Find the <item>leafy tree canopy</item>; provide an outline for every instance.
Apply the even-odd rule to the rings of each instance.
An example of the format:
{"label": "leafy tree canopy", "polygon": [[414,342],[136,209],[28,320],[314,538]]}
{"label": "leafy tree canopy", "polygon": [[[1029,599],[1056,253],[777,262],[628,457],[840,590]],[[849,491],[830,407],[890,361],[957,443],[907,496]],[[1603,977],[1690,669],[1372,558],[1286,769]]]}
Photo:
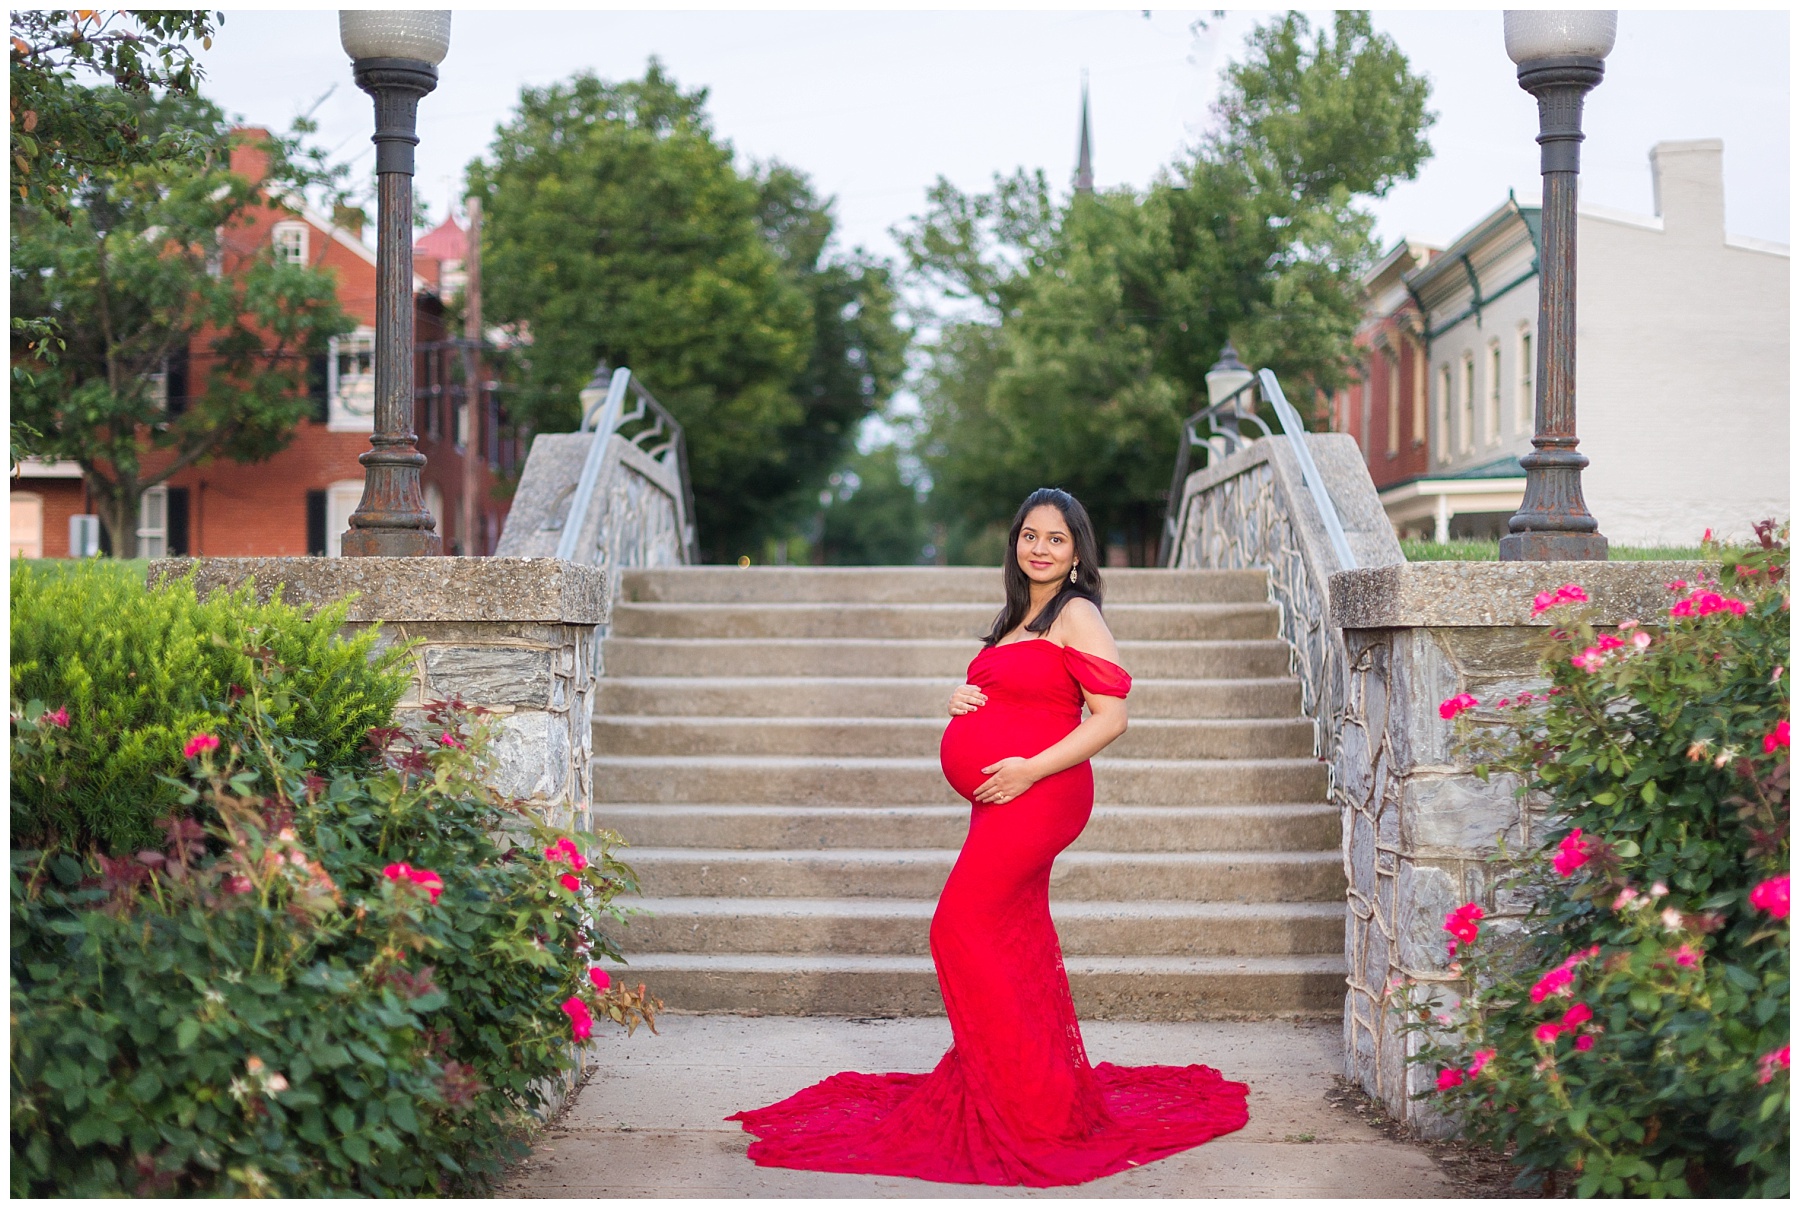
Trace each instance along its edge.
{"label": "leafy tree canopy", "polygon": [[521,389],[513,417],[540,431],[568,431],[578,422],[577,393],[599,362],[629,366],[681,421],[686,430],[701,546],[711,560],[732,559],[817,508],[815,494],[848,448],[858,423],[886,399],[901,375],[903,346],[887,264],[863,253],[839,254],[830,247],[835,219],[802,174],[777,162],[739,170],[729,144],[715,136],[705,111],[706,90],[683,91],[653,58],[642,79],[610,84],[586,73],[544,88],[527,89],[485,158],[470,164],[470,188],[484,200],[484,305],[493,318],[526,336],[518,369]]}
{"label": "leafy tree canopy", "polygon": [[1059,484],[1083,499],[1105,538],[1125,543],[1134,563],[1153,558],[1181,419],[1205,404],[1205,373],[1230,338],[1250,364],[1274,368],[1299,406],[1345,381],[1360,307],[1359,276],[1375,256],[1371,218],[1358,204],[1413,176],[1427,156],[1427,84],[1363,12],[1339,12],[1328,29],[1314,30],[1303,14],[1289,13],[1254,30],[1244,58],[1226,69],[1213,132],[1144,194],[1124,189],[1054,201],[1042,173],[997,178],[992,193],[970,196],[940,179],[925,214],[897,232],[915,280],[965,308],[942,324],[922,375],[924,458],[933,482],[931,510],[950,528],[953,557],[1012,512],[1019,498],[1038,485]]}
{"label": "leafy tree canopy", "polygon": [[[92,173],[170,160],[193,150],[184,130],[168,127],[146,133],[141,123],[141,101],[155,89],[191,95],[202,73],[188,43],[197,40],[208,49],[223,12],[168,10],[14,10],[10,12],[10,110],[14,192],[23,203],[66,217],[81,181]],[[112,86],[92,86],[95,79]]]}
{"label": "leafy tree canopy", "polygon": [[[231,125],[210,101],[170,93],[158,99],[134,98],[135,120],[146,138],[176,140],[190,151],[176,160],[91,166],[75,186],[66,218],[19,201],[12,206],[11,304],[15,315],[36,316],[59,332],[55,355],[40,359],[31,339],[14,328],[12,410],[15,452],[79,462],[119,556],[135,554],[136,511],[141,493],[188,466],[216,456],[252,462],[282,449],[309,408],[304,387],[308,357],[324,350],[329,337],[353,326],[337,305],[334,275],[312,266],[278,263],[266,241],[247,238],[243,225],[252,212],[334,176],[295,134],[269,140],[270,173],[260,186],[230,171]],[[189,348],[197,337],[191,395],[164,399],[157,377]]]}

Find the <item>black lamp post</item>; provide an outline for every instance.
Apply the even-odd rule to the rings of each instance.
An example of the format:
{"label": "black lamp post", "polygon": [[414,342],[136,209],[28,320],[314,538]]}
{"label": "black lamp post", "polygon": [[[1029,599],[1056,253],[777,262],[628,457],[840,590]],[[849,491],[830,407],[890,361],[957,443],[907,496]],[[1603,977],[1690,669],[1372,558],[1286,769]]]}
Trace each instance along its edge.
{"label": "black lamp post", "polygon": [[447,54],[451,22],[449,10],[340,11],[340,41],[352,59],[355,83],[374,98],[378,185],[376,338],[374,354],[375,398],[372,448],[358,459],[366,467],[364,491],[341,542],[344,556],[437,556],[442,542],[422,496],[420,472],[427,459],[417,450],[414,417],[413,205],[412,184],[418,101],[438,84],[437,66]]}
{"label": "black lamp post", "polygon": [[1584,96],[1604,78],[1604,59],[1614,45],[1618,14],[1604,10],[1509,10],[1504,13],[1505,46],[1517,66],[1519,84],[1538,99],[1543,197],[1534,450],[1519,460],[1528,477],[1523,500],[1500,543],[1499,558],[1510,561],[1605,560],[1608,547],[1582,497],[1581,472],[1590,460],[1576,450],[1576,226],[1581,120]]}

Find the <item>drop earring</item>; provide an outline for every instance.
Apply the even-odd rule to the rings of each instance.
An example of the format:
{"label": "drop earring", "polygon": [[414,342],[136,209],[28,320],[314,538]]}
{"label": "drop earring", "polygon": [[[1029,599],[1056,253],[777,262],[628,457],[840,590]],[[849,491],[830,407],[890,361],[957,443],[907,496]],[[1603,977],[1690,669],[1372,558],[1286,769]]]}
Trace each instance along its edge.
{"label": "drop earring", "polygon": [[1069,582],[1073,584],[1077,582],[1077,570],[1079,565],[1077,561],[1072,567],[1069,577]]}

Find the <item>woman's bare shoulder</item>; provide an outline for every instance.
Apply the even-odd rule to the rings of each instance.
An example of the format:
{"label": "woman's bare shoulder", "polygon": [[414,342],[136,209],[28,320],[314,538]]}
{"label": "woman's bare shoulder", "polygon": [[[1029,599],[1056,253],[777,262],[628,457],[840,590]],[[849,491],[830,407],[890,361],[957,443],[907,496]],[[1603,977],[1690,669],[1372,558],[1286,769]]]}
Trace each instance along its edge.
{"label": "woman's bare shoulder", "polygon": [[1076,597],[1065,604],[1058,617],[1054,628],[1058,631],[1055,638],[1061,644],[1115,663],[1118,657],[1117,645],[1098,607],[1089,599]]}

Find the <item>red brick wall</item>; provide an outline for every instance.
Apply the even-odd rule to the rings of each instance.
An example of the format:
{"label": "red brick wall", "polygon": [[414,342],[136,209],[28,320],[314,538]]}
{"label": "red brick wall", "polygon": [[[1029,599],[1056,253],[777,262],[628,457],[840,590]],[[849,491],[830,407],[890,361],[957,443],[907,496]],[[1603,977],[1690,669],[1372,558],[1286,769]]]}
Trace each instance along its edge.
{"label": "red brick wall", "polygon": [[48,558],[65,558],[69,556],[69,517],[86,511],[83,483],[76,479],[41,479],[21,478],[12,480],[11,492],[35,494],[42,499],[43,530],[42,541],[42,556]]}

